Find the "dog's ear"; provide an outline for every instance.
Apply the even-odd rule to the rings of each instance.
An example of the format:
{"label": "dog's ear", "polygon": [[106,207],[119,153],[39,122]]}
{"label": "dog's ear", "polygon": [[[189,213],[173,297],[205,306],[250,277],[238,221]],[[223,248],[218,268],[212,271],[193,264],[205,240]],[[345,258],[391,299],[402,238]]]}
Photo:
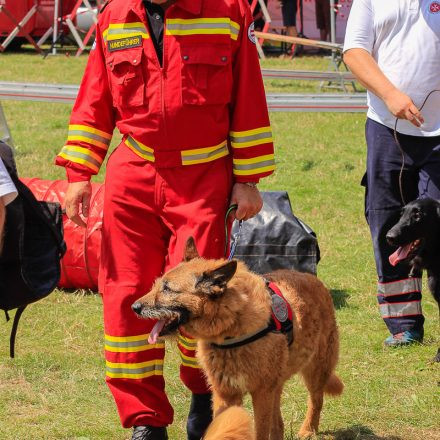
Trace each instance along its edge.
{"label": "dog's ear", "polygon": [[200,289],[209,295],[218,296],[222,294],[225,290],[227,284],[235,274],[237,267],[237,261],[232,260],[225,263],[213,270],[205,271],[197,282],[196,287]]}
{"label": "dog's ear", "polygon": [[187,240],[184,251],[183,261],[185,261],[186,262],[199,257],[199,254],[196,247],[194,239],[191,235]]}

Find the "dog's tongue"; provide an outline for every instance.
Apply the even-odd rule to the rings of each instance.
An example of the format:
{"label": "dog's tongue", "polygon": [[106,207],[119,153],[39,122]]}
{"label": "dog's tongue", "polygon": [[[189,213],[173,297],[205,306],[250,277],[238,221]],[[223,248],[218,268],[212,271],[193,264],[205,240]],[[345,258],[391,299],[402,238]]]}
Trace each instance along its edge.
{"label": "dog's tongue", "polygon": [[154,326],[149,335],[148,340],[149,344],[156,344],[158,337],[164,326],[166,321],[164,320],[159,320]]}
{"label": "dog's tongue", "polygon": [[393,254],[389,256],[389,261],[392,266],[396,266],[399,262],[405,259],[408,255],[410,251],[412,243],[411,243],[399,248],[393,253]]}

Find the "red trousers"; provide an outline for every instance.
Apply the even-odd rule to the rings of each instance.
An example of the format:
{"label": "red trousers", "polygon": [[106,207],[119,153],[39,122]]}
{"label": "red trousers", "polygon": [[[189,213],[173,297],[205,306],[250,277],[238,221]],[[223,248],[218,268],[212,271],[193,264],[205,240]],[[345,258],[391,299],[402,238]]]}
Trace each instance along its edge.
{"label": "red trousers", "polygon": [[[149,290],[154,280],[169,268],[178,264],[182,259],[184,246],[188,237],[193,235],[200,254],[207,258],[218,258],[223,256],[225,243],[224,218],[228,206],[232,183],[232,168],[230,155],[208,163],[170,168],[160,168],[136,155],[122,143],[108,160],[106,175],[101,263],[99,281],[100,291],[103,295],[104,309],[106,369],[106,380],[115,400],[123,427],[137,425],[165,426],[173,422],[173,410],[164,391],[163,363],[164,355],[164,343],[149,345],[146,339],[155,322],[137,318],[130,306]],[[181,355],[180,378],[193,393],[207,393],[208,389],[202,372],[195,358],[195,340],[180,336],[178,345]]]}

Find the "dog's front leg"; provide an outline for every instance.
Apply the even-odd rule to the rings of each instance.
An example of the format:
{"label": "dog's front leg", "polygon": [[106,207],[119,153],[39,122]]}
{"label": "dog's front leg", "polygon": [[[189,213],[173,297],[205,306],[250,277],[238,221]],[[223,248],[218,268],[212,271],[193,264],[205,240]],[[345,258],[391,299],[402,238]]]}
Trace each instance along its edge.
{"label": "dog's front leg", "polygon": [[[269,440],[272,429],[273,413],[273,409],[275,394],[273,390],[261,389],[252,393],[252,398],[254,413],[255,422],[256,440]],[[283,440],[281,439],[272,439],[275,440]]]}
{"label": "dog's front leg", "polygon": [[242,406],[243,400],[243,395],[239,393],[229,394],[223,394],[219,392],[214,389],[213,391],[213,395],[212,399],[213,403],[213,409],[214,417],[216,417],[222,412],[229,407],[234,405],[238,406]]}

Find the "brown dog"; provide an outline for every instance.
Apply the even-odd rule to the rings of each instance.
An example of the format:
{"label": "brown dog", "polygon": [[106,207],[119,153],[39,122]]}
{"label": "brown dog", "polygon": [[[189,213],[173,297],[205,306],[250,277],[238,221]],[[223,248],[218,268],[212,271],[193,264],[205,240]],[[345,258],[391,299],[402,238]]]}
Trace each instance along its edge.
{"label": "brown dog", "polygon": [[242,404],[243,397],[248,391],[252,396],[257,440],[282,440],[284,430],[280,407],[283,384],[295,373],[301,374],[309,391],[307,415],[298,433],[302,438],[317,432],[324,393],[338,395],[342,393],[343,383],[333,372],[338,360],[338,335],[332,300],[327,289],[314,275],[285,270],[268,274],[266,278],[276,283],[285,298],[292,306],[294,341],[289,347],[286,335],[278,332],[270,332],[261,338],[236,348],[218,348],[226,341],[254,334],[267,324],[271,317],[272,303],[264,277],[250,272],[242,262],[219,260],[206,260],[199,257],[193,239],[189,238],[186,245],[183,262],[156,281],[151,291],[132,306],[134,311],[143,318],[159,320],[150,334],[150,343],[154,343],[158,336],[176,333],[179,328],[198,340],[197,356],[212,388],[215,417],[229,407]]}

